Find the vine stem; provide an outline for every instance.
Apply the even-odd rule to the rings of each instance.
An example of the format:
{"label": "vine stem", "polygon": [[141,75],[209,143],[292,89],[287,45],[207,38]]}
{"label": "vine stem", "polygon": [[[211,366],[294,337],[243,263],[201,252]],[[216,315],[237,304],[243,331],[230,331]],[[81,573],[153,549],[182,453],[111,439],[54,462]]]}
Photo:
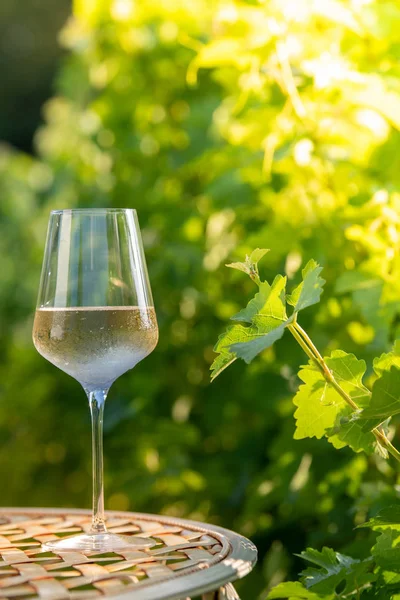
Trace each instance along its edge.
{"label": "vine stem", "polygon": [[[360,410],[359,407],[345,390],[339,384],[323,358],[309,336],[294,318],[292,323],[287,326],[291,333],[308,357],[314,362],[321,372],[328,384],[332,386],[337,392],[354,411]],[[379,427],[373,429],[372,432],[379,444],[400,463],[400,453],[391,443],[382,429]]]}

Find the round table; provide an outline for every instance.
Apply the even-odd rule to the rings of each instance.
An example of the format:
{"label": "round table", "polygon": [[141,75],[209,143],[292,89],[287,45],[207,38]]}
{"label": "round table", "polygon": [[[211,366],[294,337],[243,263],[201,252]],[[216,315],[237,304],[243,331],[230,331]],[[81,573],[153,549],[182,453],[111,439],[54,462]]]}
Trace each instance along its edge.
{"label": "round table", "polygon": [[204,600],[239,600],[231,582],[245,576],[252,570],[257,558],[257,550],[253,543],[238,534],[222,528],[198,522],[155,515],[127,512],[107,511],[107,527],[112,532],[152,538],[156,545],[149,549],[117,553],[98,553],[84,554],[77,552],[52,553],[42,551],[41,543],[69,535],[90,530],[91,516],[90,511],[67,509],[28,509],[0,508],[0,600],[85,600],[93,598],[109,597],[120,600],[128,600],[133,597],[137,600],[188,600],[200,597]]}

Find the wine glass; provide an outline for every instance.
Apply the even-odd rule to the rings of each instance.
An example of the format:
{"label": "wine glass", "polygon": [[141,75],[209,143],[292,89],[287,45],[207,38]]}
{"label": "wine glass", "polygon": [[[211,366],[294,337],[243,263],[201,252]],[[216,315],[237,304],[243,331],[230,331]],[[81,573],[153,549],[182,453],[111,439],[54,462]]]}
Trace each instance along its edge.
{"label": "wine glass", "polygon": [[93,480],[93,518],[90,532],[44,543],[44,549],[53,551],[107,552],[133,550],[154,545],[150,540],[133,536],[122,536],[107,532],[104,511],[103,476],[103,410],[108,391],[115,380],[152,352],[158,342],[158,329],[136,211],[129,209],[78,209],[51,211],[33,331],[34,346],[43,357],[73,377],[83,386],[89,401],[92,424]]}

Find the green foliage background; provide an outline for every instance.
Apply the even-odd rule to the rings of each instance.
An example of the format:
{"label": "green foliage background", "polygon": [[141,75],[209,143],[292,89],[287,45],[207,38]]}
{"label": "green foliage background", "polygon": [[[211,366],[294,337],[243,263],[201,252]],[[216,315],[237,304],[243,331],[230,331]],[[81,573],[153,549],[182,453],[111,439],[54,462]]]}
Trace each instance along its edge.
{"label": "green foliage background", "polygon": [[238,362],[210,386],[209,377],[214,341],[228,319],[253,292],[250,282],[222,266],[259,246],[272,248],[261,266],[266,279],[281,271],[297,282],[302,264],[312,257],[324,266],[325,290],[321,304],[306,311],[303,323],[321,350],[345,349],[366,360],[389,348],[396,335],[399,306],[400,171],[399,166],[400,93],[398,27],[400,9],[395,1],[283,0],[190,0],[75,0],[73,17],[60,35],[69,54],[58,75],[57,94],[44,108],[46,124],[36,134],[37,159],[5,150],[0,153],[0,476],[2,505],[87,506],[90,498],[89,415],[80,385],[44,361],[33,349],[30,334],[48,216],[52,208],[118,206],[138,208],[160,328],[160,343],[154,354],[113,386],[106,408],[106,479],[108,508],[144,510],[209,521],[235,529],[252,538],[261,552],[258,569],[239,585],[245,598],[264,598],[267,587],[296,574],[301,562],[292,555],[308,545],[361,554],[366,533],[352,528],[397,498],[395,469],[383,460],[332,448],[325,440],[292,440],[294,429],[292,397],[298,382],[294,374],[304,357],[289,336],[246,368]]}
{"label": "green foliage background", "polygon": [[55,3],[51,0],[30,0],[24,3],[23,8],[13,0],[2,0],[0,7],[0,76],[2,92],[0,96],[0,139],[5,139],[25,150],[31,150],[32,136],[40,118],[41,106],[48,96],[52,78],[63,51],[57,43],[57,35],[71,9],[71,0],[59,0]]}

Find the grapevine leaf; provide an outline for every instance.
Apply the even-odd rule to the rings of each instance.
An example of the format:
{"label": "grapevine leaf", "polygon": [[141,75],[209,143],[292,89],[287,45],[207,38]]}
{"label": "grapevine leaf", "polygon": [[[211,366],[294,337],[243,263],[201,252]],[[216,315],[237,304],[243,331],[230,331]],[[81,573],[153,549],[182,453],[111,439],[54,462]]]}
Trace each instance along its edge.
{"label": "grapevine leaf", "polygon": [[257,354],[269,347],[276,341],[282,337],[286,326],[290,322],[287,318],[284,297],[284,292],[287,278],[277,275],[269,290],[266,288],[259,292],[253,300],[249,304],[244,311],[235,316],[236,320],[244,320],[252,324],[242,330],[246,340],[231,344],[230,351],[248,363],[252,361]]}
{"label": "grapevine leaf", "polygon": [[288,303],[294,307],[294,311],[297,312],[319,302],[325,281],[320,276],[322,269],[312,258],[302,271],[303,281],[293,290],[292,294],[288,295],[286,299]]}
{"label": "grapevine leaf", "polygon": [[363,431],[361,426],[357,419],[353,419],[345,417],[339,417],[336,422],[335,426],[327,432],[329,441],[337,448],[342,448],[345,444],[352,448],[355,452],[364,451],[368,453],[373,453],[374,450],[384,458],[389,458],[388,454],[382,446],[378,446],[374,437]]}
{"label": "grapevine leaf", "polygon": [[359,528],[369,528],[374,529],[381,530],[389,528],[393,528],[400,531],[400,505],[394,505],[385,508],[380,511],[377,515],[365,523],[359,526]]}
{"label": "grapevine leaf", "polygon": [[326,361],[336,380],[342,387],[361,408],[369,404],[370,392],[364,385],[362,380],[366,370],[366,364],[364,360],[358,360],[354,354],[349,354],[341,350],[335,350]]}
{"label": "grapevine leaf", "polygon": [[244,262],[237,262],[231,263],[226,265],[227,267],[242,271],[250,276],[257,273],[257,267],[258,263],[269,251],[269,249],[261,249],[257,248],[248,256],[247,254]]}
{"label": "grapevine leaf", "polygon": [[250,274],[250,271],[248,265],[245,263],[247,262],[236,262],[227,264],[226,263],[226,267],[241,271],[247,274]]}
{"label": "grapevine leaf", "polygon": [[239,357],[243,359],[248,364],[262,351],[273,345],[273,343],[283,336],[285,329],[285,324],[283,324],[267,333],[260,333],[255,327],[244,328],[246,335],[246,341],[233,344],[230,349]]}
{"label": "grapevine leaf", "polygon": [[400,413],[400,369],[393,365],[389,370],[385,370],[380,378],[376,380],[372,388],[372,393],[370,403],[368,407],[364,409],[360,416],[363,426],[363,431],[369,431],[393,415]]}
{"label": "grapevine leaf", "polygon": [[[293,403],[298,407],[295,413],[296,423],[295,439],[302,439],[308,437],[315,437],[319,439],[325,436],[338,449],[348,444],[355,452],[364,451],[371,453],[375,445],[375,440],[373,434],[362,431],[362,422],[357,419],[357,415],[333,387],[328,383],[314,363],[310,363],[301,369],[299,376],[304,383],[300,386]],[[341,386],[361,408],[368,404],[370,395],[369,390],[363,385],[362,380],[366,367],[365,362],[340,350],[336,350],[325,360],[336,380]]]}
{"label": "grapevine leaf", "polygon": [[392,366],[400,367],[400,340],[396,340],[392,351],[375,358],[373,362],[373,366],[374,370],[378,376],[382,376],[384,371],[389,371]]}
{"label": "grapevine leaf", "polygon": [[251,301],[247,304],[246,308],[242,310],[231,318],[236,321],[241,321],[251,323],[253,319],[262,309],[265,305],[267,301],[271,288],[271,286],[266,282],[262,282],[259,287],[259,291]]}
{"label": "grapevine leaf", "polygon": [[262,282],[259,287],[259,291],[243,310],[233,317],[233,320],[249,323],[246,327],[240,324],[236,324],[220,336],[214,349],[219,355],[214,361],[211,367],[212,372],[211,379],[212,381],[238,357],[250,362],[259,352],[270,346],[283,335],[286,324],[290,322],[287,318],[284,300],[284,291],[286,279],[278,274],[271,287],[267,282]]}
{"label": "grapevine leaf", "polygon": [[296,600],[333,600],[335,596],[334,592],[328,595],[323,595],[317,594],[310,590],[308,590],[299,582],[284,582],[273,588],[265,600],[281,600],[285,599]]}
{"label": "grapevine leaf", "polygon": [[223,333],[219,336],[218,341],[213,350],[220,355],[215,358],[210,368],[211,370],[211,382],[226,368],[233,362],[236,360],[236,355],[230,351],[230,345],[243,339],[243,335],[242,332],[244,328],[240,325],[235,325],[230,327]]}
{"label": "grapevine leaf", "polygon": [[277,275],[274,280],[269,291],[268,295],[264,304],[254,316],[252,320],[254,324],[263,329],[269,330],[280,325],[281,322],[287,321],[286,307],[285,302],[285,295],[286,277],[279,275]]}
{"label": "grapevine leaf", "polygon": [[386,570],[399,573],[400,571],[400,532],[393,529],[387,529],[380,534],[375,545],[372,549],[372,554],[378,566],[379,566]]}
{"label": "grapevine leaf", "polygon": [[219,356],[215,358],[210,368],[211,372],[211,383],[223,371],[235,361],[236,359],[235,355],[228,352],[222,352]]}
{"label": "grapevine leaf", "polygon": [[284,299],[284,290],[287,279],[278,274],[274,280],[271,287],[267,282],[262,282],[259,288],[259,291],[253,299],[248,303],[247,307],[231,318],[237,321],[243,321],[257,325],[261,328],[266,328],[268,331],[278,326],[283,322],[287,320],[286,309]]}
{"label": "grapevine leaf", "polygon": [[301,573],[301,581],[307,589],[311,589],[320,594],[328,594],[334,592],[339,584],[344,585],[343,591],[341,593],[345,596],[358,590],[375,579],[377,577],[371,572],[371,559],[363,560],[354,559],[348,556],[339,553],[329,548],[324,547],[321,552],[311,548],[301,553],[301,557],[316,566],[309,567]]}
{"label": "grapevine leaf", "polygon": [[255,264],[256,264],[271,250],[267,249],[264,249],[256,248],[250,255],[249,259],[250,263]]}

